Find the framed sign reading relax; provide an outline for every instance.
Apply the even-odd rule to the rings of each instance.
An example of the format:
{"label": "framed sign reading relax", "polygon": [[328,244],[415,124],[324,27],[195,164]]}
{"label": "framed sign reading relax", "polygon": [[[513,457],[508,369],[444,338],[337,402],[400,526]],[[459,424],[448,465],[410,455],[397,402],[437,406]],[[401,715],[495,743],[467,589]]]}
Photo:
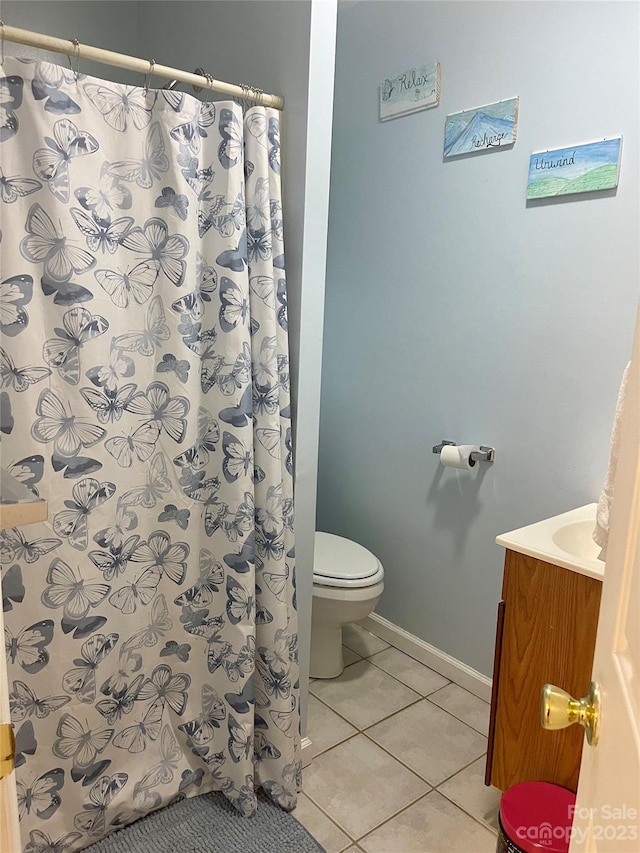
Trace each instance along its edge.
{"label": "framed sign reading relax", "polygon": [[440,63],[436,62],[412,68],[392,78],[386,78],[380,85],[380,120],[384,121],[438,105],[440,100]]}

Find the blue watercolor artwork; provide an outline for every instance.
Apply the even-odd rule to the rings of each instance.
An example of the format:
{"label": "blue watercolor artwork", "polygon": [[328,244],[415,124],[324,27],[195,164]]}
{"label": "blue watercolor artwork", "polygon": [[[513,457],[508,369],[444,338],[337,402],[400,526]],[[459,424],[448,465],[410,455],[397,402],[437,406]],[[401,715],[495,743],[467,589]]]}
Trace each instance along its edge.
{"label": "blue watercolor artwork", "polygon": [[502,148],[513,145],[516,139],[519,107],[519,97],[510,99],[448,115],[445,124],[444,157],[448,158],[498,148]]}
{"label": "blue watercolor artwork", "polygon": [[622,136],[590,143],[533,153],[530,159],[526,198],[533,199],[597,191],[615,188],[618,183],[622,146]]}
{"label": "blue watercolor artwork", "polygon": [[438,61],[412,68],[392,78],[386,78],[380,85],[380,101],[379,114],[380,120],[384,121],[438,105],[440,97],[440,64]]}

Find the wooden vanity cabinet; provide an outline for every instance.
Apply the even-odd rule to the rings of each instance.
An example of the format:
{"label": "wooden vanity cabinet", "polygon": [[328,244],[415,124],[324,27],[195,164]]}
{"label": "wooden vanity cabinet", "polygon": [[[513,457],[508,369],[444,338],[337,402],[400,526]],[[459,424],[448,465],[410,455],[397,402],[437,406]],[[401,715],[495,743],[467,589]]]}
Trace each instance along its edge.
{"label": "wooden vanity cabinet", "polygon": [[505,561],[502,595],[498,615],[489,736],[485,782],[505,791],[514,784],[525,781],[548,781],[576,791],[584,736],[583,727],[575,725],[559,731],[545,731],[540,724],[540,694],[542,686],[548,682],[563,688],[578,699],[587,693],[591,677],[601,593],[601,581],[507,549]]}

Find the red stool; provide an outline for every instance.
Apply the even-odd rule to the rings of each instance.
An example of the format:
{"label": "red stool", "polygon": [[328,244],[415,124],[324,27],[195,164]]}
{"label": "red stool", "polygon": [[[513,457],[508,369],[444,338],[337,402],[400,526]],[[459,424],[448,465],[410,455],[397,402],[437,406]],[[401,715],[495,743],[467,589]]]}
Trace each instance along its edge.
{"label": "red stool", "polygon": [[513,786],[504,793],[501,799],[499,815],[499,832],[496,853],[568,853],[576,796],[573,792],[554,784],[543,782],[525,782]]}

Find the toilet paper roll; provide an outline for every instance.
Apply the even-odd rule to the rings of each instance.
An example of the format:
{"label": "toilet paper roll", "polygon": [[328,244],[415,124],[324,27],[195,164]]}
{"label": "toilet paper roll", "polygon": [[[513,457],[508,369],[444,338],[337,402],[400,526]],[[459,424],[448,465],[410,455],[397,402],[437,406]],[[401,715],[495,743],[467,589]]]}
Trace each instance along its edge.
{"label": "toilet paper roll", "polygon": [[473,445],[445,445],[442,449],[440,462],[443,466],[467,470],[473,468],[476,464],[475,460],[470,459],[471,452],[479,450],[479,446]]}

